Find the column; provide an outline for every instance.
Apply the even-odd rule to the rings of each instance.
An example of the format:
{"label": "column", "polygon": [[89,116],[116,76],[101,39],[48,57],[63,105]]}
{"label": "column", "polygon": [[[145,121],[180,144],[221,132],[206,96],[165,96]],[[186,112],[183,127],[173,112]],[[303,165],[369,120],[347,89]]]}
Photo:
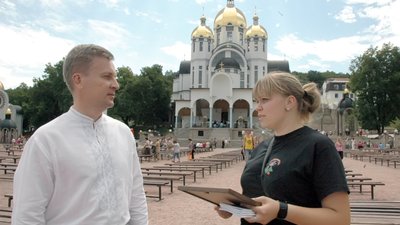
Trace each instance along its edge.
{"label": "column", "polygon": [[178,116],[176,113],[175,118],[175,128],[178,128]]}
{"label": "column", "polygon": [[209,112],[209,128],[212,128],[212,122],[213,124],[212,115],[212,109],[214,108],[210,107]]}
{"label": "column", "polygon": [[192,109],[192,108],[190,108],[190,128],[194,127],[192,126],[193,124]]}
{"label": "column", "polygon": [[252,114],[253,110],[254,109],[250,108],[249,116],[250,120],[250,124],[249,128],[252,129],[253,127],[253,118],[252,116],[253,112]]}
{"label": "column", "polygon": [[229,109],[229,115],[230,127],[228,128],[233,128],[233,121],[232,120],[233,116],[232,113],[233,115],[233,110],[231,106]]}

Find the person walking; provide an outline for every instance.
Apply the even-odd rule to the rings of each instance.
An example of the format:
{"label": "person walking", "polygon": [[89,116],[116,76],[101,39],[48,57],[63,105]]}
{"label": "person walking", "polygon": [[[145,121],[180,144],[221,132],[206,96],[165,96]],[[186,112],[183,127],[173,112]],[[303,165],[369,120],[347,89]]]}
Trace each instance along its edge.
{"label": "person walking", "polygon": [[336,140],[335,145],[336,148],[339,155],[342,160],[343,158],[343,146],[344,148],[342,140],[339,136]]}
{"label": "person walking", "polygon": [[173,162],[180,162],[180,146],[178,142],[176,141],[178,140],[174,140],[173,143]]}
{"label": "person walking", "polygon": [[243,141],[242,146],[243,144],[243,149],[245,160],[248,160],[250,157],[251,153],[254,148],[255,144],[254,142],[255,142],[252,132],[249,130],[248,129],[245,133],[244,138],[243,136]]}
{"label": "person walking", "polygon": [[107,50],[101,46],[89,44],[75,46],[66,56],[63,67],[64,80],[72,95],[73,104],[68,111],[37,129],[24,146],[23,153],[15,174],[13,187],[14,203],[12,215],[12,225],[44,224],[49,225],[72,224],[79,224],[148,225],[148,216],[146,198],[143,186],[143,180],[136,148],[135,140],[128,126],[102,113],[114,105],[114,101],[119,85],[116,78],[116,72],[113,62],[114,56]]}
{"label": "person walking", "polygon": [[188,141],[189,139],[188,149],[190,154],[188,155],[190,156],[189,159],[190,160],[194,160],[195,147],[192,139],[189,138]]}

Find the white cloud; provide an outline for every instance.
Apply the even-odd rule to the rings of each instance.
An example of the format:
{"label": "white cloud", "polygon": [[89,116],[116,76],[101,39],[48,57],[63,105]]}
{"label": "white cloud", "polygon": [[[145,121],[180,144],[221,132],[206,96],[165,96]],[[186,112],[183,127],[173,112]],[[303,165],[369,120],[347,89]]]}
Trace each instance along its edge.
{"label": "white cloud", "polygon": [[2,52],[0,55],[0,72],[2,76],[1,79],[7,84],[7,88],[13,88],[17,86],[28,77],[40,77],[42,73],[38,74],[38,71],[42,72],[47,63],[55,63],[62,59],[66,54],[74,45],[72,41],[53,36],[45,31],[41,30],[35,30],[29,27],[23,26],[6,26],[0,24],[0,32],[2,35],[2,40],[0,43],[0,48]]}
{"label": "white cloud", "polygon": [[101,2],[107,6],[107,7],[112,8],[117,8],[118,6],[119,0],[101,0]]}
{"label": "white cloud", "polygon": [[129,32],[124,28],[118,24],[116,23],[102,21],[96,20],[90,20],[88,21],[90,29],[95,33],[91,34],[93,35],[92,40],[98,40],[99,44],[109,48],[124,47],[128,46],[128,41],[131,37],[132,38]]}
{"label": "white cloud", "polygon": [[58,60],[60,61],[73,44],[72,41],[53,36],[45,31],[41,30],[34,30],[31,28],[27,27],[5,26],[0,24],[0,32],[2,35],[2,42],[0,42],[0,49],[2,49],[2,54],[0,54],[0,62],[5,64],[14,66],[19,65],[31,67],[36,67],[38,64],[42,66],[49,61]]}
{"label": "white cloud", "polygon": [[329,70],[330,66],[329,64],[323,63],[321,61],[313,60],[308,60],[307,64],[309,67],[309,69],[320,71],[324,71]]}
{"label": "white cloud", "polygon": [[56,18],[45,18],[47,19],[35,21],[34,24],[39,26],[41,27],[45,27],[49,30],[50,30],[62,33],[72,33],[78,31],[82,25],[83,24],[81,24],[77,22],[66,21],[60,20]]}
{"label": "white cloud", "polygon": [[347,61],[353,58],[363,52],[369,47],[368,44],[361,44],[369,37],[362,37],[356,36],[346,37],[330,40],[318,40],[310,42],[303,41],[293,34],[290,34],[278,40],[276,47],[278,50],[290,58],[299,59],[308,56],[314,56],[318,57],[321,61],[343,62]]}
{"label": "white cloud", "polygon": [[195,0],[196,3],[200,5],[203,5],[208,2],[211,2],[213,0]]}
{"label": "white cloud", "polygon": [[173,44],[174,45],[162,47],[161,49],[165,54],[170,55],[175,57],[176,59],[181,60],[185,59],[186,60],[190,60],[191,56],[191,51],[190,53],[191,48],[189,44],[186,44],[182,42],[178,41]]}
{"label": "white cloud", "polygon": [[350,6],[345,6],[343,10],[337,15],[336,14],[335,19],[342,21],[346,23],[352,23],[356,22],[356,16],[353,11],[353,8]]}
{"label": "white cloud", "polygon": [[58,6],[62,5],[62,1],[60,0],[40,0],[41,4],[44,6],[51,8],[56,7],[60,7]]}
{"label": "white cloud", "polygon": [[376,39],[380,39],[380,44],[387,42],[391,42],[396,45],[400,45],[400,14],[398,9],[400,9],[400,1],[394,1],[382,6],[376,7],[371,6],[366,8],[359,14],[363,17],[373,19],[377,21],[377,22],[369,27],[365,32],[372,34],[376,36]]}
{"label": "white cloud", "polygon": [[393,0],[346,0],[345,3],[346,4],[352,5],[355,4],[372,5],[374,4],[379,5],[385,5],[391,2],[393,2]]}
{"label": "white cloud", "polygon": [[126,16],[127,15],[131,15],[131,13],[129,9],[130,8],[124,8],[124,10],[123,10]]}
{"label": "white cloud", "polygon": [[187,23],[193,25],[198,26],[196,25],[200,25],[200,21],[198,20],[188,20]]}
{"label": "white cloud", "polygon": [[3,0],[5,1],[0,1],[0,13],[6,15],[4,16],[9,16],[13,17],[17,16],[16,7],[15,3],[12,2],[8,0]]}
{"label": "white cloud", "polygon": [[267,55],[268,54],[267,58],[268,56],[268,60],[285,60],[285,55],[277,55],[270,52],[272,51],[268,51]]}
{"label": "white cloud", "polygon": [[160,23],[163,21],[160,18],[159,14],[155,12],[149,12],[137,11],[136,10],[135,15],[139,17],[143,17],[145,20],[149,20],[154,22],[156,23]]}

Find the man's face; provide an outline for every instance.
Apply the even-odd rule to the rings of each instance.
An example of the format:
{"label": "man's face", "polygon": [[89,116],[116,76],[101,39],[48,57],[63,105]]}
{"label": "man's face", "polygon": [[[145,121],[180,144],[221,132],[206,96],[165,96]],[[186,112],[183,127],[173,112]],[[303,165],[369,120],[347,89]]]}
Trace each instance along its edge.
{"label": "man's face", "polygon": [[115,95],[117,90],[119,89],[119,85],[116,79],[116,74],[114,65],[112,61],[106,58],[102,57],[95,57],[87,70],[81,77],[81,84],[79,85],[80,99],[87,107],[91,107],[91,110],[98,110],[101,112],[109,108],[113,107]]}

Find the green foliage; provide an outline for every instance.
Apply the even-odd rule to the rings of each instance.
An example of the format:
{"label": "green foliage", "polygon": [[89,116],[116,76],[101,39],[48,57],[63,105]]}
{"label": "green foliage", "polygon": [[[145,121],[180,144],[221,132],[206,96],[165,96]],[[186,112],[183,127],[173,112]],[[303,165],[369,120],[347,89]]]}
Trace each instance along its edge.
{"label": "green foliage", "polygon": [[68,110],[72,103],[72,98],[66,85],[63,80],[62,71],[63,61],[59,61],[56,65],[47,64],[45,69],[42,78],[35,78],[33,86],[31,89],[31,103],[29,109],[29,114],[32,126],[38,127],[46,123],[60,115]]}
{"label": "green foliage", "polygon": [[397,118],[390,123],[390,127],[394,128],[395,129],[400,130],[400,118]]}
{"label": "green foliage", "polygon": [[399,116],[400,98],[400,92],[397,90],[400,85],[400,64],[398,63],[400,60],[400,49],[390,44],[384,44],[381,49],[371,47],[362,55],[353,60],[350,67],[350,71],[352,72],[350,84],[352,91],[356,93],[357,97],[356,105],[359,117],[358,117],[364,129],[376,130],[381,134],[386,126],[397,117]]}
{"label": "green foliage", "polygon": [[113,108],[109,110],[109,114],[114,117],[120,119],[131,126],[137,126],[137,125],[153,127],[167,122],[169,117],[171,96],[172,92],[172,85],[173,77],[170,75],[165,77],[162,72],[162,66],[156,64],[151,67],[143,67],[139,76],[134,76],[129,67],[124,67],[118,68],[117,73],[118,81],[120,85],[120,89],[117,93],[115,104]]}

